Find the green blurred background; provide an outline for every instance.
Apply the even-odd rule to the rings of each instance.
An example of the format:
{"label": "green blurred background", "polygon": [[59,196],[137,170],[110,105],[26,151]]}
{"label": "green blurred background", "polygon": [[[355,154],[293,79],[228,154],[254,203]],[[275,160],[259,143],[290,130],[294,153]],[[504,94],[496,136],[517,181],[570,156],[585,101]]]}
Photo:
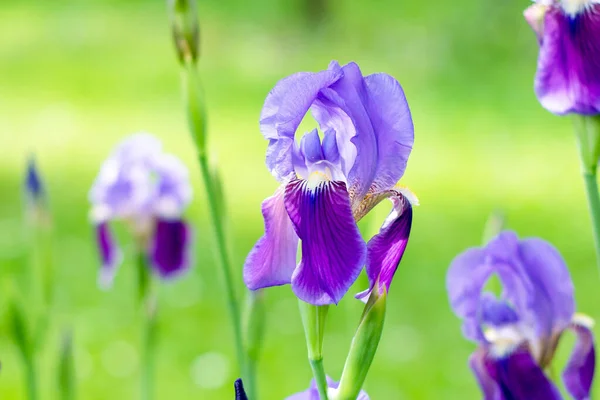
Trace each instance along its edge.
{"label": "green blurred background", "polygon": [[[390,293],[385,332],[365,387],[373,399],[476,399],[481,397],[466,363],[474,345],[462,339],[459,322],[449,310],[445,289],[445,272],[452,258],[467,247],[480,244],[484,223],[494,209],[504,209],[510,226],[524,236],[538,235],[554,243],[566,258],[576,285],[579,310],[599,318],[600,284],[592,247],[591,232],[570,121],[550,115],[539,106],[531,89],[537,54],[536,40],[521,16],[529,1],[464,0],[448,2],[329,0],[319,19],[310,0],[208,0],[199,2],[202,34],[201,72],[208,101],[211,154],[220,166],[226,189],[231,244],[239,293],[243,291],[241,267],[248,251],[263,231],[260,203],[277,185],[264,166],[266,144],[258,129],[258,118],[265,96],[277,80],[294,72],[323,70],[332,59],[357,62],[365,73],[388,72],[403,84],[414,116],[416,141],[404,181],[420,196],[410,243]],[[187,214],[196,228],[195,266],[190,275],[161,287],[160,338],[157,366],[157,399],[230,399],[237,374],[220,272],[217,268],[206,203],[182,109],[179,76],[163,1],[71,0],[42,1],[3,0],[0,9],[0,266],[2,273],[0,313],[5,322],[8,280],[22,273],[26,248],[21,187],[27,153],[34,152],[46,183],[55,220],[54,253],[57,271],[56,314],[52,334],[42,355],[42,400],[54,398],[57,350],[60,330],[72,326],[75,332],[79,399],[138,399],[139,331],[135,299],[135,272],[130,258],[122,266],[112,291],[102,292],[95,286],[98,261],[88,214],[87,192],[102,161],[117,141],[129,133],[148,130],[161,138],[167,151],[179,155],[190,168],[196,195]],[[288,287],[268,289],[268,326],[259,370],[261,399],[281,399],[306,387],[311,377],[296,301]],[[362,306],[349,296],[330,312],[326,341],[326,369],[337,380]],[[20,360],[3,321],[0,331],[0,399],[24,399]],[[375,233],[389,210],[385,203],[361,226],[366,237]],[[567,336],[560,346],[556,369],[560,371],[573,340]],[[121,231],[121,243],[131,257],[131,244]],[[363,276],[352,290],[361,290],[367,285]]]}

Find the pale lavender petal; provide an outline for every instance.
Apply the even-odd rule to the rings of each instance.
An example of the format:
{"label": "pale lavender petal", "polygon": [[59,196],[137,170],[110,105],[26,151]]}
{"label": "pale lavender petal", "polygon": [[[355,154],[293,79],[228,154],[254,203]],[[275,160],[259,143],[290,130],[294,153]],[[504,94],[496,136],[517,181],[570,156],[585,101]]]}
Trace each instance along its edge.
{"label": "pale lavender petal", "polygon": [[284,200],[285,186],[281,185],[273,196],[266,199],[261,206],[265,225],[265,235],[260,238],[249,254],[244,265],[244,282],[251,291],[266,287],[287,284],[291,283],[292,275],[295,268],[298,243],[298,237],[286,210]]}
{"label": "pale lavender petal", "polygon": [[105,222],[100,224],[96,225],[96,237],[98,249],[102,264],[98,279],[98,283],[101,288],[107,289],[111,287],[118,267],[122,260],[122,254],[113,236],[108,223]]}
{"label": "pale lavender petal", "polygon": [[315,163],[324,159],[320,138],[317,129],[315,129],[308,133],[307,133],[302,137],[300,146],[303,153],[306,158],[306,163]]}
{"label": "pale lavender petal", "polygon": [[538,334],[550,336],[553,332],[559,332],[565,329],[570,323],[575,310],[574,287],[567,266],[557,249],[547,242],[537,238],[523,239],[519,244],[519,255],[529,278],[534,286],[533,292],[534,296],[530,302],[528,312],[535,318]]}
{"label": "pale lavender petal", "polygon": [[292,278],[292,287],[294,292],[301,300],[316,305],[338,303],[357,278],[364,264],[366,253],[366,246],[354,221],[346,185],[342,182],[322,181],[316,184],[303,180],[295,180],[286,185],[285,205],[296,231],[302,242],[302,259]]}
{"label": "pale lavender petal", "polygon": [[366,76],[365,81],[367,93],[369,99],[366,106],[377,139],[377,166],[371,191],[380,192],[392,188],[404,174],[414,141],[414,128],[410,110],[403,89],[395,78],[383,73]]}
{"label": "pale lavender petal", "polygon": [[497,299],[496,296],[489,292],[484,292],[481,296],[479,310],[481,324],[497,327],[513,324],[519,321],[519,317],[513,308],[505,301]]}
{"label": "pale lavender petal", "polygon": [[530,353],[527,349],[517,349],[515,352],[504,358],[496,359],[490,357],[486,358],[485,363],[488,374],[497,384],[503,397],[500,399],[509,400],[563,400],[556,386],[547,378],[542,370],[537,364]]}
{"label": "pale lavender petal", "polygon": [[588,10],[579,12],[575,15],[567,15],[560,5],[552,5],[546,12],[543,24],[542,35],[540,39],[540,48],[535,85],[535,91],[542,105],[551,112],[559,115],[573,113],[591,115],[600,113],[600,5],[589,3]]}
{"label": "pale lavender petal", "polygon": [[395,273],[404,254],[409,238],[412,223],[413,213],[413,209],[409,201],[404,196],[400,195],[389,199],[393,202],[393,208],[383,225],[379,233],[369,241],[367,246],[368,250],[367,255],[366,271],[370,284],[369,290],[358,294],[357,298],[364,300],[368,299],[370,293],[374,288],[378,281],[380,290],[382,293],[384,288],[388,291]]}
{"label": "pale lavender petal", "polygon": [[185,222],[181,220],[168,220],[158,219],[156,223],[150,251],[152,267],[161,278],[168,279],[180,275],[190,267],[191,230]]}
{"label": "pale lavender petal", "polygon": [[501,394],[498,386],[494,379],[489,374],[486,365],[487,352],[482,347],[473,352],[469,359],[469,365],[473,372],[477,380],[479,386],[483,394],[483,400],[505,400]]}
{"label": "pale lavender petal", "polygon": [[[338,144],[342,158],[346,159],[346,164],[350,164],[351,168],[348,174],[348,185],[355,201],[360,201],[367,192],[374,179],[378,161],[378,151],[376,135],[367,108],[369,100],[366,84],[358,65],[352,62],[339,69],[343,74],[342,78],[330,86],[329,90],[322,90],[311,109],[315,118],[319,123],[323,130],[332,129],[336,131],[338,136]],[[340,68],[336,63],[329,67],[335,69]],[[348,148],[350,144],[354,144],[354,149]]]}
{"label": "pale lavender petal", "polygon": [[279,81],[266,98],[260,117],[260,129],[264,137],[270,141],[266,162],[269,169],[278,180],[283,180],[289,177],[293,172],[291,156],[291,151],[295,131],[309,109],[321,89],[329,86],[340,77],[340,72],[326,70],[316,73],[302,72],[290,76]]}
{"label": "pale lavender petal", "polygon": [[485,249],[473,248],[467,250],[456,257],[452,262],[447,274],[446,285],[449,297],[451,307],[456,315],[462,319],[463,323],[462,327],[464,336],[474,341],[485,343],[486,341],[482,332],[478,315],[480,299],[482,290],[489,277],[493,271],[493,266],[486,262]]}
{"label": "pale lavender petal", "polygon": [[[284,400],[320,400],[320,398],[316,384],[314,378],[311,382],[310,387],[306,391],[294,394],[294,395],[289,396]],[[326,376],[328,387],[332,389],[337,389],[339,386],[339,382],[333,381],[330,377]],[[365,391],[361,390],[356,400],[369,400],[369,397]]]}
{"label": "pale lavender petal", "polygon": [[568,391],[575,400],[584,400],[589,399],[595,370],[595,349],[593,333],[588,325],[574,322],[570,328],[576,333],[577,337],[576,343],[567,365],[562,375],[565,386]]}

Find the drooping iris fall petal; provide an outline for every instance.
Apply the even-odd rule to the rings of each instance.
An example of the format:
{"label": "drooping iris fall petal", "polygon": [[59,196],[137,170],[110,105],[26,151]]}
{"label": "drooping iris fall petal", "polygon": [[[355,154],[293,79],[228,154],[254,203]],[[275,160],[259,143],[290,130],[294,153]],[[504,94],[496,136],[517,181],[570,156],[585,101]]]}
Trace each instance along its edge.
{"label": "drooping iris fall petal", "polygon": [[572,395],[575,400],[584,400],[589,399],[595,370],[595,351],[594,338],[591,329],[591,324],[586,317],[580,317],[576,316],[570,328],[577,336],[577,340],[567,365],[562,375],[567,391]]}
{"label": "drooping iris fall petal", "polygon": [[296,259],[298,244],[298,238],[293,225],[287,213],[284,202],[285,186],[281,185],[274,195],[265,200],[262,205],[262,211],[265,223],[265,234],[256,244],[249,254],[244,265],[244,282],[251,291],[266,287],[275,286],[291,283],[292,275],[296,265]]}
{"label": "drooping iris fall petal", "polygon": [[98,279],[99,286],[103,288],[109,288],[112,284],[117,268],[122,260],[122,254],[113,236],[108,223],[104,222],[96,225],[96,239],[100,257],[101,259],[101,267]]}
{"label": "drooping iris fall petal", "polygon": [[155,230],[152,240],[150,254],[151,264],[156,272],[161,278],[168,279],[177,276],[185,271],[190,266],[190,256],[189,251],[191,239],[191,231],[187,224],[181,220],[169,220],[157,219]]}
{"label": "drooping iris fall petal", "polygon": [[346,186],[343,182],[321,181],[314,185],[310,180],[295,180],[286,185],[285,204],[289,216],[302,243],[302,260],[292,276],[292,288],[297,297],[313,305],[337,304],[357,278],[364,264],[366,253],[366,246],[354,221]]}

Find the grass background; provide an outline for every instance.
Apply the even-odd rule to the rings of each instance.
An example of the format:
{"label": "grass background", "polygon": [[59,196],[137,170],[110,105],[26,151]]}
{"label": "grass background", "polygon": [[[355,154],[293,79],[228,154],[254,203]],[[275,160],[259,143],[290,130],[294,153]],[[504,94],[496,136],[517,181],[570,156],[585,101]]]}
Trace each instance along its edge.
{"label": "grass background", "polygon": [[[199,3],[202,32],[202,72],[209,109],[210,147],[224,180],[230,218],[229,229],[239,294],[243,292],[241,269],[246,254],[263,231],[260,203],[277,185],[264,166],[266,144],[258,130],[258,116],[266,94],[280,78],[295,72],[325,69],[331,59],[358,62],[365,74],[383,71],[395,76],[405,89],[414,116],[416,143],[404,180],[420,197],[408,250],[391,288],[385,332],[365,387],[373,399],[475,399],[481,397],[465,361],[474,346],[461,337],[460,324],[449,309],[445,289],[445,272],[452,258],[467,247],[479,244],[487,216],[495,209],[505,210],[510,227],[523,236],[540,236],[556,245],[567,260],[575,282],[579,310],[598,318],[599,285],[584,194],[570,120],[549,115],[538,104],[531,89],[538,45],[521,15],[529,1],[464,0],[438,3],[382,0],[377,2],[330,0],[322,22],[307,13],[303,1],[254,0],[212,0]],[[75,331],[79,395],[83,400],[138,398],[139,326],[135,311],[134,272],[130,256],[120,269],[113,291],[103,293],[95,287],[98,261],[88,214],[87,192],[100,164],[118,140],[133,131],[150,131],[162,139],[167,150],[180,156],[190,168],[196,195],[187,215],[196,228],[195,266],[190,274],[161,288],[160,344],[156,381],[157,399],[232,399],[232,382],[237,375],[229,325],[208,222],[207,207],[182,109],[178,69],[171,43],[164,1],[69,0],[43,1],[3,0],[0,11],[0,266],[4,283],[0,295],[2,319],[6,320],[7,281],[22,272],[26,249],[21,188],[27,154],[34,152],[47,185],[55,221],[54,248],[57,277],[55,324],[41,360],[42,399],[55,397],[56,356],[60,330],[71,325]],[[306,387],[311,376],[296,301],[288,287],[268,290],[268,328],[259,372],[261,399],[280,399]],[[325,347],[327,372],[337,380],[362,306],[350,296],[330,312]],[[18,356],[3,322],[0,328],[0,398],[25,399]],[[378,207],[362,228],[366,238],[376,232],[388,211],[387,204]],[[555,366],[560,371],[573,340],[567,336],[561,346]],[[131,244],[121,231],[121,243],[131,257]],[[352,290],[365,288],[364,276]]]}

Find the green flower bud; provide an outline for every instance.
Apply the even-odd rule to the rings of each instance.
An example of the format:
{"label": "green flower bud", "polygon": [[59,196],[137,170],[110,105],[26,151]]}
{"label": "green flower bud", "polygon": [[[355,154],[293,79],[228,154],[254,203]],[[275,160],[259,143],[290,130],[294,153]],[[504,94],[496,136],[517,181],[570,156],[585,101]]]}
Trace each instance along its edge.
{"label": "green flower bud", "polygon": [[377,350],[378,345],[382,334],[384,324],[386,308],[387,293],[384,289],[380,295],[380,290],[376,285],[364,309],[360,322],[353,339],[351,345],[346,361],[338,389],[330,389],[329,397],[333,400],[354,400],[358,397]]}
{"label": "green flower bud", "polygon": [[195,0],[168,0],[172,28],[173,38],[180,62],[183,64],[189,61],[196,64],[199,54],[199,27],[196,2]]}

